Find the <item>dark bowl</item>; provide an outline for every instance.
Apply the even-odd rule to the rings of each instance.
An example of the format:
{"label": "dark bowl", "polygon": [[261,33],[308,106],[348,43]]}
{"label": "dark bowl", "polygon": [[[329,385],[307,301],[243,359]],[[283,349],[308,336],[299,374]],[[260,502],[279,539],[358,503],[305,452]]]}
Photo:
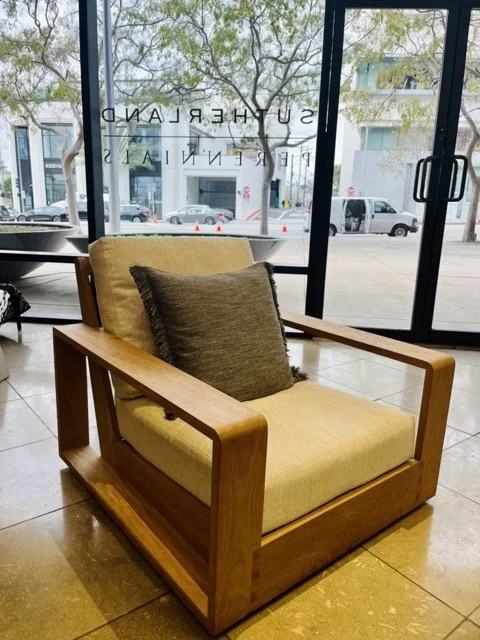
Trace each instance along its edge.
{"label": "dark bowl", "polygon": [[[28,222],[24,223],[12,222],[0,222],[0,250],[42,252],[57,252],[64,247],[66,237],[71,234],[75,227],[67,223],[48,223]],[[15,281],[26,275],[43,264],[42,262],[0,260],[0,281],[5,282]],[[5,231],[5,227],[10,227],[13,231]]]}
{"label": "dark bowl", "polygon": [[[254,261],[263,261],[269,259],[287,239],[270,236],[252,235],[233,234],[223,233],[220,235],[216,233],[182,232],[175,233],[169,232],[156,232],[152,232],[120,234],[118,235],[164,235],[201,236],[224,237],[246,237],[249,241]],[[88,253],[88,237],[85,235],[78,235],[65,238],[81,253]]]}

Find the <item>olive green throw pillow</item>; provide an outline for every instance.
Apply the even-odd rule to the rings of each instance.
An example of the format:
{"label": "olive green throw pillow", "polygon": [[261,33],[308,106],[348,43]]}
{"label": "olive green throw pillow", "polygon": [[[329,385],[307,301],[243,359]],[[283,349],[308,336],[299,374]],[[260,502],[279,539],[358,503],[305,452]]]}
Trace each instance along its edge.
{"label": "olive green throw pillow", "polygon": [[243,270],[207,276],[194,276],[166,272],[147,267],[133,266],[130,270],[144,302],[160,357],[212,386],[241,401],[262,397],[292,387],[297,370],[292,373],[287,356],[284,330],[279,315],[273,279],[273,268],[267,263],[257,263]]}

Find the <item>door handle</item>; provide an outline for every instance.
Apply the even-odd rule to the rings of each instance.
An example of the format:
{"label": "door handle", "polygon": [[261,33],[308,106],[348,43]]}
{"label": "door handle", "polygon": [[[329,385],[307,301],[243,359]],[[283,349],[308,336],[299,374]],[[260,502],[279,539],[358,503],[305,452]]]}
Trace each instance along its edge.
{"label": "door handle", "polygon": [[422,202],[422,201],[418,195],[418,188],[420,176],[420,172],[423,164],[424,164],[424,159],[420,159],[417,163],[416,168],[414,182],[413,194],[413,198],[415,202]]}
{"label": "door handle", "polygon": [[[453,172],[452,175],[450,193],[449,192],[448,202],[458,202],[462,200],[464,196],[465,192],[467,178],[468,172],[468,158],[463,155],[456,155],[452,157]],[[461,178],[459,194],[456,197],[455,194],[457,183],[459,164],[460,160],[463,164],[462,174]]]}
{"label": "door handle", "polygon": [[451,199],[455,197],[455,193],[458,173],[459,165],[457,158],[454,155],[452,158],[453,171],[451,176],[451,180],[450,191],[448,198],[448,202],[453,200]]}
{"label": "door handle", "polygon": [[426,188],[428,166],[435,160],[434,156],[429,156],[419,160],[416,167],[413,194],[413,198],[415,202],[424,203],[429,202],[425,192]]}

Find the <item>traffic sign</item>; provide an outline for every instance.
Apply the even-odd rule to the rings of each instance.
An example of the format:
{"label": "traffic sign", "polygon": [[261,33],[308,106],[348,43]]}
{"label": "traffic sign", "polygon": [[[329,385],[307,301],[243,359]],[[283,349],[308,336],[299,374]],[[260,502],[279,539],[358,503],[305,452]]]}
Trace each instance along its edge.
{"label": "traffic sign", "polygon": [[352,186],[351,186],[347,188],[347,196],[351,197],[354,196],[355,196],[355,188]]}
{"label": "traffic sign", "polygon": [[246,184],[243,188],[243,194],[242,192],[243,198],[247,199],[249,198],[251,194],[250,187],[247,185]]}

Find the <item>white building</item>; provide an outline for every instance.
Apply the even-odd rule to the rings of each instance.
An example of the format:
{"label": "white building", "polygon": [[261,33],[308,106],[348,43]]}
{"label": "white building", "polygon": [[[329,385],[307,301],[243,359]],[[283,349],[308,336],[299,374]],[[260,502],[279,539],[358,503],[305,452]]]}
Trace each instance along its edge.
{"label": "white building", "polygon": [[[405,83],[394,90],[377,88],[377,75],[395,63],[395,58],[386,56],[382,63],[360,64],[355,82],[358,90],[371,91],[371,110],[375,113],[375,104],[383,104],[378,116],[355,127],[344,118],[343,126],[340,184],[339,193],[387,198],[397,209],[409,211],[422,220],[425,205],[413,200],[415,170],[418,160],[431,155],[436,121],[437,89],[424,86],[417,82],[415,76],[406,76]],[[402,131],[401,111],[408,110],[408,103],[414,102],[422,107],[429,107],[432,119],[427,126],[425,117],[418,126],[413,125],[407,133]],[[466,218],[472,190],[469,178],[465,195],[460,203],[448,203],[447,222]],[[461,116],[459,126],[458,154],[465,148],[465,141],[469,139],[468,125]],[[478,106],[478,97],[466,95],[467,108]],[[474,167],[480,166],[480,154],[474,154]],[[477,109],[471,112],[477,118]]]}
{"label": "white building", "polygon": [[[108,167],[111,162],[112,147],[104,125],[108,119],[115,120],[119,190],[121,202],[138,202],[154,208],[158,216],[186,204],[207,204],[231,209],[237,218],[248,216],[260,208],[265,160],[258,144],[253,138],[242,138],[242,127],[222,116],[223,122],[219,122],[219,109],[204,109],[210,118],[200,113],[201,109],[173,109],[169,111],[153,108],[141,112],[132,107],[117,106],[114,111],[106,109],[102,115],[103,134],[102,145],[105,191],[108,191],[109,177]],[[62,136],[16,119],[9,130],[14,190],[14,207],[25,210],[65,199],[65,188],[61,160]],[[68,105],[63,103],[44,103],[37,114],[38,122],[58,128],[73,141],[76,132],[76,124]],[[277,149],[275,171],[271,185],[270,205],[277,208],[286,196],[285,188],[286,176],[290,174],[294,155],[291,149]],[[78,194],[86,192],[83,154],[79,154],[75,162],[75,183]]]}

